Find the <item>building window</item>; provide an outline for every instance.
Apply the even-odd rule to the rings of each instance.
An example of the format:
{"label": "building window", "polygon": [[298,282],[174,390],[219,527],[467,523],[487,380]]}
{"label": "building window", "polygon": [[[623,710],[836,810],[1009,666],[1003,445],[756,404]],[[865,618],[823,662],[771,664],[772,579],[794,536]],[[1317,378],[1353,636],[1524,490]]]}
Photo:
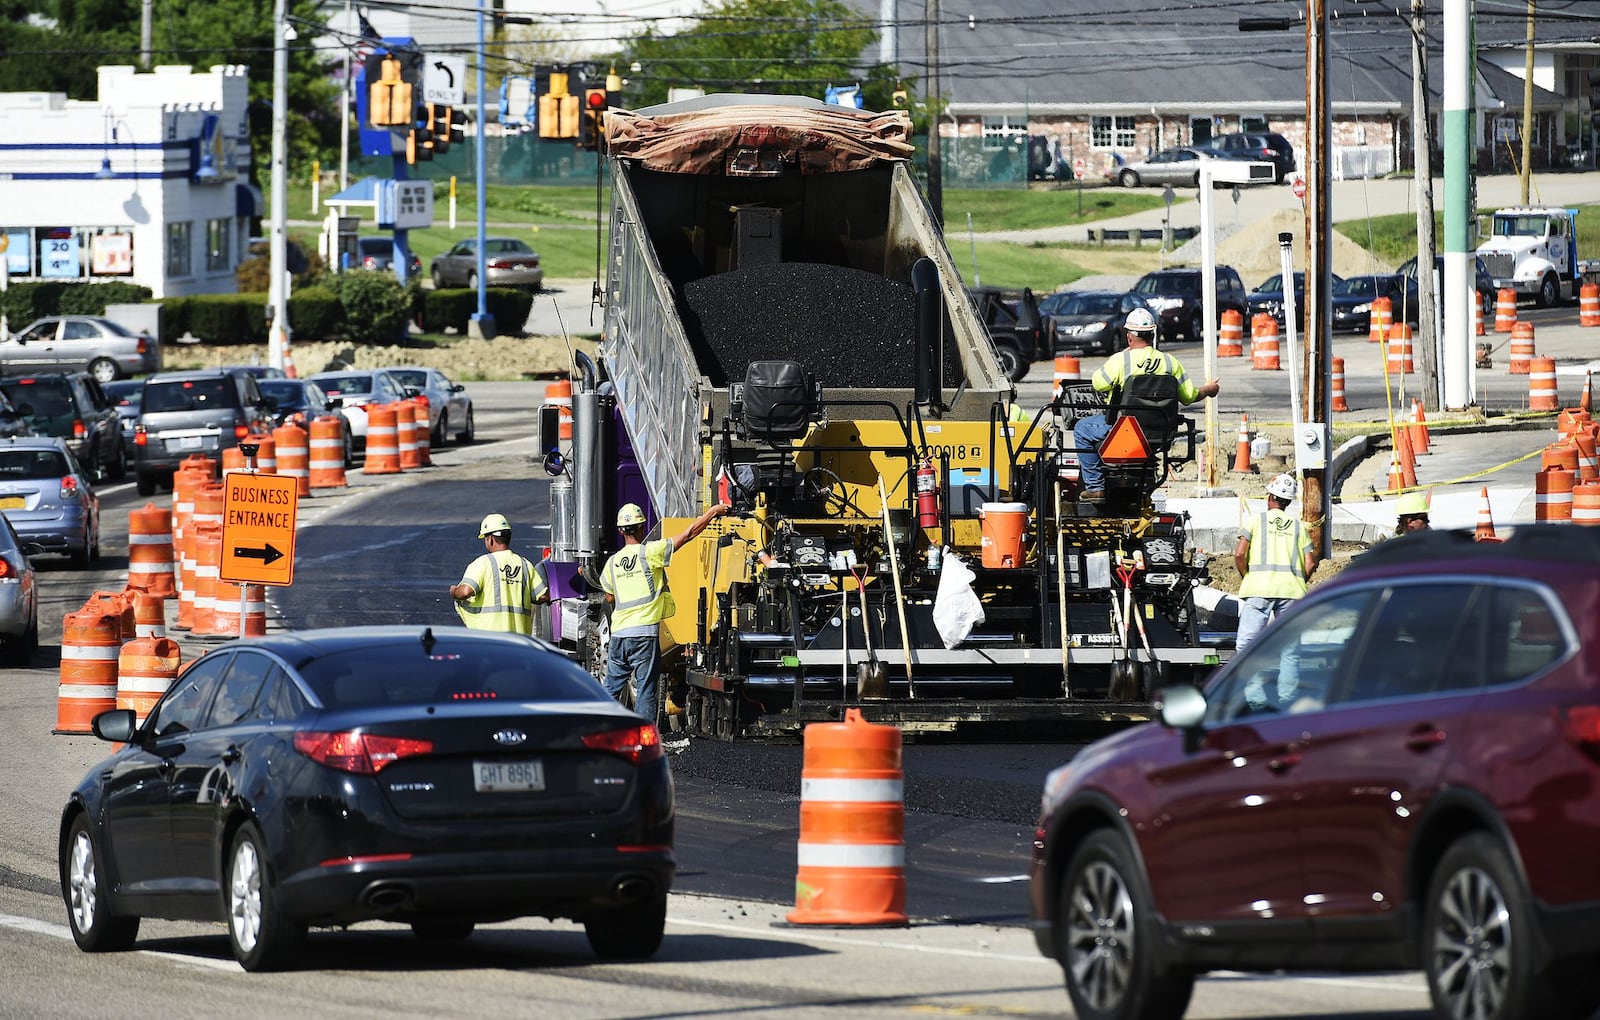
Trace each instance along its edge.
{"label": "building window", "polygon": [[1270,131],[1266,117],[1252,116],[1240,116],[1240,131],[1248,133],[1264,133]]}
{"label": "building window", "polygon": [[231,244],[231,221],[227,219],[213,219],[207,221],[207,271],[227,270],[230,266]]}
{"label": "building window", "polygon": [[167,224],[167,247],[166,274],[171,277],[182,277],[192,274],[192,224],[188,222],[176,222]]}
{"label": "building window", "polygon": [[983,147],[987,150],[995,150],[1024,144],[1027,136],[1027,126],[1025,118],[1000,117],[985,117],[983,123]]}
{"label": "building window", "polygon": [[1131,116],[1093,116],[1091,122],[1091,144],[1097,148],[1133,149],[1136,144],[1136,125],[1135,118]]}

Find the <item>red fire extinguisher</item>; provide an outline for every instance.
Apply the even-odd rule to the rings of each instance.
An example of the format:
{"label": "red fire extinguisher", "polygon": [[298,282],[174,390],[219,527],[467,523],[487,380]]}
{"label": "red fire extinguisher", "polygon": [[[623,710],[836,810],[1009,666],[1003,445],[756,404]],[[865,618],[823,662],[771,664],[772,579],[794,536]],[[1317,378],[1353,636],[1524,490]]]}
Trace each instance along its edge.
{"label": "red fire extinguisher", "polygon": [[940,523],[937,494],[938,484],[937,470],[931,458],[925,458],[915,473],[915,487],[919,528],[937,528]]}

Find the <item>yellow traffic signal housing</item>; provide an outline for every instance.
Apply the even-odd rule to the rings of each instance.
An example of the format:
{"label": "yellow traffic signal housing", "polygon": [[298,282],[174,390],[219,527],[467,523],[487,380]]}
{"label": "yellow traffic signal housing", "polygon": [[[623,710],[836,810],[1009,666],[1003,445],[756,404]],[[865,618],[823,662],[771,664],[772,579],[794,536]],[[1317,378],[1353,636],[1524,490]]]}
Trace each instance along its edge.
{"label": "yellow traffic signal housing", "polygon": [[412,107],[413,85],[402,77],[402,60],[387,55],[381,62],[381,78],[369,84],[369,120],[374,127],[401,126],[407,124]]}
{"label": "yellow traffic signal housing", "polygon": [[538,122],[538,133],[541,138],[564,139],[577,137],[579,130],[580,110],[578,97],[569,94],[560,96],[552,95],[541,95],[539,99]]}
{"label": "yellow traffic signal housing", "polygon": [[433,149],[435,126],[440,117],[439,113],[444,107],[430,103],[418,103],[415,107],[407,136],[406,147],[406,156],[408,164],[414,165],[419,162],[428,161],[433,158]]}
{"label": "yellow traffic signal housing", "polygon": [[582,149],[599,150],[604,144],[604,114],[609,102],[607,91],[603,88],[589,88],[585,90],[581,124],[579,130],[578,145]]}

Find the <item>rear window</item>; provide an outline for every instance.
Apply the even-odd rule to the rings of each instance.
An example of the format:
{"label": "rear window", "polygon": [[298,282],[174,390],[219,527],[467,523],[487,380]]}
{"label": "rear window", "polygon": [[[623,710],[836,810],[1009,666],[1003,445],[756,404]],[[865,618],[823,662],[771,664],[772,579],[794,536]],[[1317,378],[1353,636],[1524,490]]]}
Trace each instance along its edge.
{"label": "rear window", "polygon": [[519,240],[509,239],[511,240],[490,240],[486,242],[486,252],[493,253],[520,254],[532,254],[531,250],[526,244]]}
{"label": "rear window", "polygon": [[301,383],[293,380],[267,380],[258,381],[259,392],[265,397],[272,399],[280,406],[302,406],[305,401],[305,392]]}
{"label": "rear window", "polygon": [[366,394],[374,391],[374,381],[372,376],[368,374],[351,375],[319,376],[313,380],[326,394],[333,395]]}
{"label": "rear window", "polygon": [[155,413],[181,411],[212,410],[236,407],[237,403],[232,380],[216,378],[192,380],[154,381],[146,382],[141,409],[143,413]]}
{"label": "rear window", "polygon": [[31,405],[31,416],[50,417],[61,415],[70,415],[74,413],[69,384],[63,379],[35,380],[23,378],[6,380],[0,387],[19,409],[25,404]]}
{"label": "rear window", "polygon": [[71,473],[65,457],[59,450],[29,450],[7,449],[0,451],[0,481],[35,480],[59,479]]}
{"label": "rear window", "polygon": [[343,651],[322,656],[300,666],[300,674],[325,708],[338,708],[369,705],[416,705],[458,702],[590,701],[606,699],[605,691],[587,672],[553,654],[527,647],[457,644],[442,638],[429,650],[413,642]]}
{"label": "rear window", "polygon": [[1199,274],[1155,274],[1141,279],[1135,289],[1141,293],[1199,293]]}
{"label": "rear window", "polygon": [[400,370],[390,369],[390,376],[397,380],[404,386],[422,388],[427,384],[426,372],[422,370]]}

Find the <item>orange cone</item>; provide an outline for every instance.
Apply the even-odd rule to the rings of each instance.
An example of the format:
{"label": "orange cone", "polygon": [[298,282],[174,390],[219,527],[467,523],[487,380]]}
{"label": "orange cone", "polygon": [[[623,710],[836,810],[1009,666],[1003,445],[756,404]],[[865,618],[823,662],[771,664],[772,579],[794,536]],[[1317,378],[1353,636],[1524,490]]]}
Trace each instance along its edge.
{"label": "orange cone", "polygon": [[1480,506],[1478,510],[1475,532],[1475,540],[1481,542],[1497,542],[1502,541],[1496,535],[1492,515],[1492,509],[1487,489],[1485,485],[1481,490]]}
{"label": "orange cone", "polygon": [[1593,412],[1592,401],[1592,392],[1591,388],[1592,378],[1592,373],[1586,373],[1586,381],[1580,398],[1579,407],[1582,411]]}
{"label": "orange cone", "polygon": [[1250,457],[1250,435],[1248,414],[1241,414],[1241,420],[1238,435],[1235,460],[1232,468],[1232,472],[1249,473],[1253,470]]}
{"label": "orange cone", "polygon": [[1396,431],[1395,440],[1398,454],[1403,474],[1403,483],[1405,487],[1414,487],[1417,483],[1414,453],[1410,439],[1409,428],[1401,427]]}
{"label": "orange cone", "polygon": [[283,354],[283,369],[287,377],[291,379],[297,378],[297,371],[293,360],[292,351],[288,344],[285,344]]}
{"label": "orange cone", "polygon": [[1391,451],[1391,462],[1388,476],[1387,491],[1393,493],[1399,493],[1405,486],[1405,477],[1398,447]]}
{"label": "orange cone", "polygon": [[1415,455],[1423,455],[1429,453],[1430,439],[1426,423],[1425,413],[1420,400],[1414,398],[1412,412],[1412,423],[1409,427],[1411,446]]}

